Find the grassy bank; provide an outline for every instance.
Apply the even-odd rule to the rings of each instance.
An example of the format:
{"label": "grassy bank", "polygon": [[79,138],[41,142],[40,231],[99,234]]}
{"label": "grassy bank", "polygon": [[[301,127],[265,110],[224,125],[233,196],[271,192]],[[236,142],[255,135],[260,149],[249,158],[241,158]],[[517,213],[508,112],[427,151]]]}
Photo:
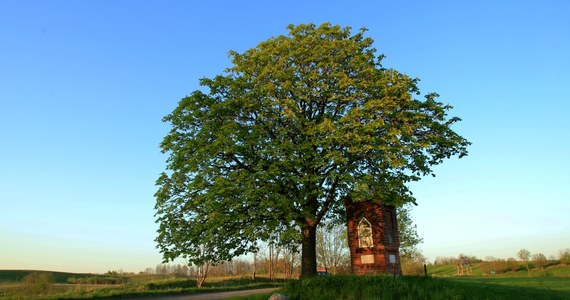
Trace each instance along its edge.
{"label": "grassy bank", "polygon": [[97,275],[89,274],[73,273],[50,271],[24,270],[0,270],[0,283],[16,283],[21,281],[25,277],[31,273],[36,272],[43,273],[47,273],[51,274],[54,280],[54,283],[67,283],[67,279],[72,277],[79,278],[91,277]]}

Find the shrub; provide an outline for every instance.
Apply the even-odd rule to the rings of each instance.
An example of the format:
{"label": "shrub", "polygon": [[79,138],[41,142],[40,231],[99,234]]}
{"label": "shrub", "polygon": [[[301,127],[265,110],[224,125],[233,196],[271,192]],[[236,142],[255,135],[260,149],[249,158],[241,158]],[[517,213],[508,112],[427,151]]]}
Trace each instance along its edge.
{"label": "shrub", "polygon": [[509,269],[514,272],[516,272],[520,270],[520,266],[517,260],[512,257],[508,259],[507,262],[508,269]]}
{"label": "shrub", "polygon": [[560,263],[566,265],[570,265],[570,248],[565,248],[567,249],[560,250],[559,255]]}
{"label": "shrub", "polygon": [[28,296],[39,295],[43,295],[49,293],[53,285],[54,279],[53,274],[49,273],[41,272],[32,272],[24,277],[22,280],[22,294]]}
{"label": "shrub", "polygon": [[540,253],[536,253],[532,255],[532,259],[534,263],[536,268],[540,269],[544,269],[544,267],[547,262],[547,260],[544,254]]}
{"label": "shrub", "polygon": [[407,254],[409,255],[404,255],[400,256],[402,272],[405,275],[425,275],[424,268],[425,258],[422,253],[416,250],[417,251],[412,251]]}

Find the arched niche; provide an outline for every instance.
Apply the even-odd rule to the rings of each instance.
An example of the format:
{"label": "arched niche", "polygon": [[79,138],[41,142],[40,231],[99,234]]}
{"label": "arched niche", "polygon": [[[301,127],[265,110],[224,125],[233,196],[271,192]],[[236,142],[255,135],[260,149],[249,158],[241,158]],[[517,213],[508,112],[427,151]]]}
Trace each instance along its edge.
{"label": "arched niche", "polygon": [[373,242],[372,227],[370,222],[364,217],[362,217],[358,224],[358,233],[359,247],[362,248],[366,248],[373,247],[374,243]]}

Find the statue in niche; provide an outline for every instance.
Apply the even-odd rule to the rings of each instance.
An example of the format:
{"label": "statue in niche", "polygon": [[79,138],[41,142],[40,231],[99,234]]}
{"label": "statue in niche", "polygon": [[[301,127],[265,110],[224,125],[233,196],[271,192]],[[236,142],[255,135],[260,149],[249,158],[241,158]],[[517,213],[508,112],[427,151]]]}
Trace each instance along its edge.
{"label": "statue in niche", "polygon": [[358,225],[358,229],[359,247],[363,248],[366,247],[373,247],[372,227],[368,220],[367,219],[363,217],[360,221]]}

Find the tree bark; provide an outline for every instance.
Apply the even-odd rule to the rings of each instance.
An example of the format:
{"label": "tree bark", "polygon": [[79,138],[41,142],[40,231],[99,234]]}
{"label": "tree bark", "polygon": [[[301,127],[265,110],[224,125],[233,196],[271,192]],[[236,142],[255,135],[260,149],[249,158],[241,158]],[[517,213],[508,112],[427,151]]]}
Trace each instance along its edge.
{"label": "tree bark", "polygon": [[302,253],[301,264],[302,262],[301,271],[301,278],[307,278],[315,276],[317,272],[316,257],[316,225],[312,225],[307,223],[303,224],[302,233]]}
{"label": "tree bark", "polygon": [[257,257],[257,252],[254,252],[253,257],[253,267],[252,280],[255,280],[256,278],[256,273]]}
{"label": "tree bark", "polygon": [[272,282],[274,279],[274,263],[273,254],[274,246],[272,240],[269,245],[269,278]]}
{"label": "tree bark", "polygon": [[202,288],[203,284],[205,281],[207,277],[210,267],[210,263],[208,262],[201,266],[198,266],[197,275],[197,286],[199,289]]}

